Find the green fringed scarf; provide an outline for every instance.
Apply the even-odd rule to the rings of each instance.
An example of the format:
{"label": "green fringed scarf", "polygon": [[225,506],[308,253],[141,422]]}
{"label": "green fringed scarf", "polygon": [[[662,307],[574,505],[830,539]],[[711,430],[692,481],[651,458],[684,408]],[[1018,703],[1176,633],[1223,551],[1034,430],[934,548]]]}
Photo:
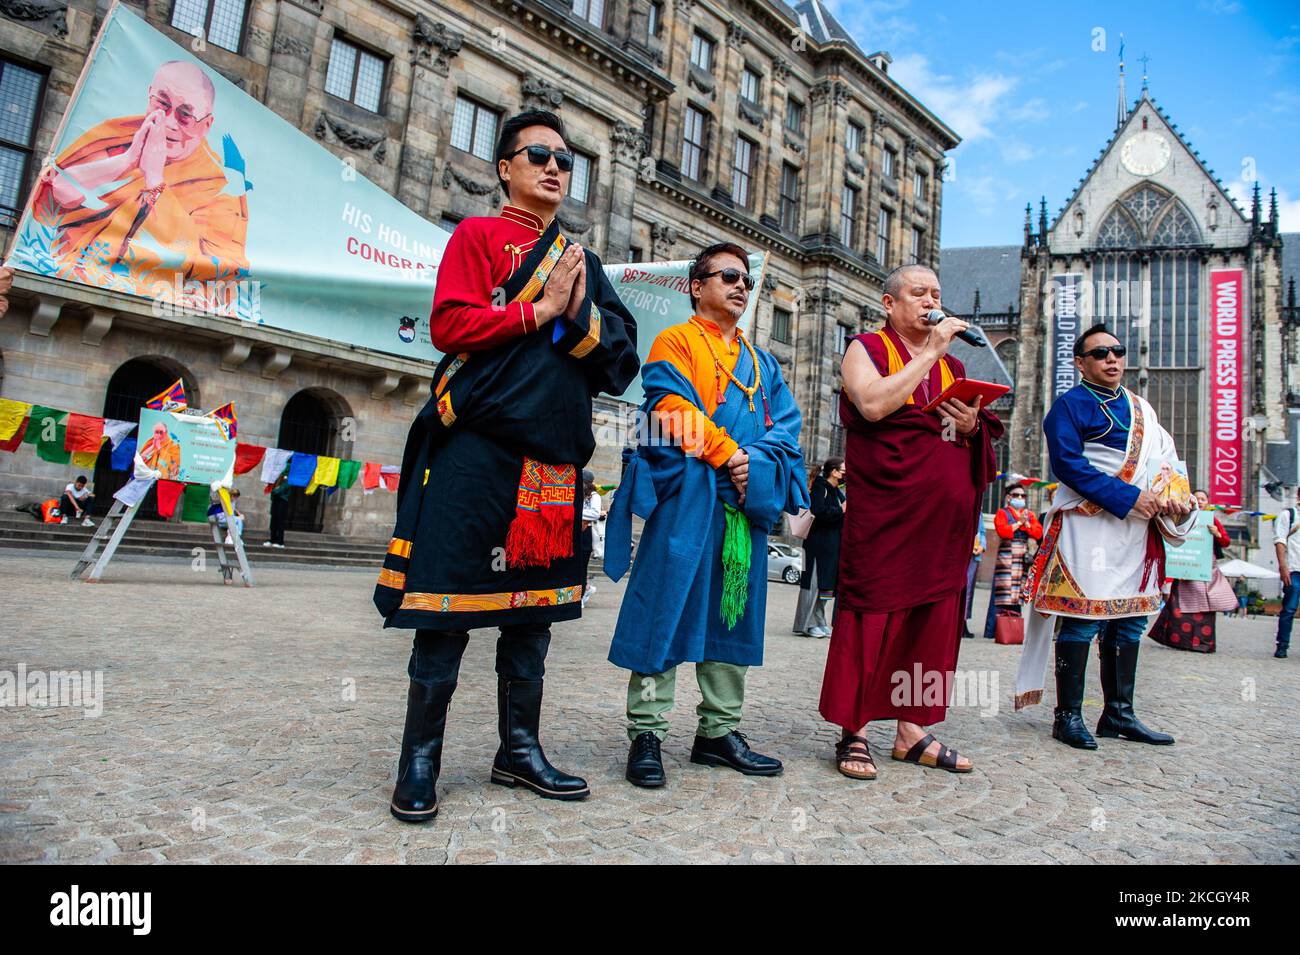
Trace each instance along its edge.
{"label": "green fringed scarf", "polygon": [[752,541],[749,521],[743,512],[723,501],[726,523],[722,552],[722,562],[724,577],[721,601],[721,616],[731,630],[744,612],[748,596],[748,578],[750,570],[752,550]]}

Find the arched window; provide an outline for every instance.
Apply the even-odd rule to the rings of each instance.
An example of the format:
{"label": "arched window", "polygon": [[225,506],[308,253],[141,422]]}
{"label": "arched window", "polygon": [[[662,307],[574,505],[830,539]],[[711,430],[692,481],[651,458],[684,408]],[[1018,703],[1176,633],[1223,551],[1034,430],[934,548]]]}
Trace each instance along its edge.
{"label": "arched window", "polygon": [[1121,203],[1132,215],[1142,233],[1148,232],[1150,226],[1170,198],[1169,194],[1147,185],[1139,188],[1121,199]]}
{"label": "arched window", "polygon": [[1152,231],[1150,244],[1159,247],[1181,246],[1198,244],[1202,241],[1200,232],[1190,215],[1180,202],[1174,201]]}
{"label": "arched window", "polygon": [[1103,220],[1098,230],[1096,245],[1101,248],[1136,248],[1140,243],[1139,232],[1132,219],[1120,208],[1114,206]]}
{"label": "arched window", "polygon": [[[350,452],[343,442],[342,421],[351,414],[345,402],[336,392],[314,388],[301,391],[291,397],[282,412],[277,447],[299,453],[345,457]],[[328,495],[323,489],[308,496],[303,489],[294,488],[290,495],[286,529],[320,533],[324,528],[324,508]]]}

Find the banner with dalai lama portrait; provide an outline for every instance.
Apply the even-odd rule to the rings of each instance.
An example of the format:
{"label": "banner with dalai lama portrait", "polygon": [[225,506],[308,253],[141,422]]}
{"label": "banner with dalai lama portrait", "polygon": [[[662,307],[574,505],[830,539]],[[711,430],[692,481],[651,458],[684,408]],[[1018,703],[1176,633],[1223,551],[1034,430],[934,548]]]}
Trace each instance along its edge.
{"label": "banner with dalai lama portrait", "polygon": [[[15,269],[150,299],[155,314],[211,313],[415,359],[437,360],[427,328],[436,271],[449,234],[413,212],[340,159],[120,4],[109,12],[66,112],[47,163],[38,176],[6,263]],[[383,150],[382,138],[369,151]]]}

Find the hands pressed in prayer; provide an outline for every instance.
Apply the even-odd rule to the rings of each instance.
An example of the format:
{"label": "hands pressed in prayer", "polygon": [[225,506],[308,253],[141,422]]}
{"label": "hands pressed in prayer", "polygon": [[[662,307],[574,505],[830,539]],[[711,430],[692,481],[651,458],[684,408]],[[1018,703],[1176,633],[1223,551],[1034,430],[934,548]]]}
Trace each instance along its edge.
{"label": "hands pressed in prayer", "polygon": [[[167,132],[160,119],[151,126],[143,139],[139,152],[139,165],[145,186],[151,190],[163,184],[163,172],[167,159],[166,149],[167,145]],[[142,123],[143,130],[148,121],[146,117],[146,123]],[[161,117],[160,111],[153,115]],[[134,138],[132,148],[136,145]]]}
{"label": "hands pressed in prayer", "polygon": [[576,320],[578,312],[586,295],[586,276],[585,259],[580,252],[579,257],[580,266],[577,270],[575,281],[572,286],[569,302],[564,314],[567,319],[571,321]]}
{"label": "hands pressed in prayer", "polygon": [[569,309],[574,285],[582,273],[585,288],[585,262],[581,246],[574,243],[568,246],[553,270],[544,288],[543,295],[534,304],[534,316],[539,327]]}
{"label": "hands pressed in prayer", "polygon": [[940,404],[937,409],[940,415],[945,421],[950,419],[954,421],[957,433],[962,436],[970,435],[977,429],[979,411],[982,400],[982,395],[977,395],[974,404],[967,405],[956,399],[949,399]]}
{"label": "hands pressed in prayer", "polygon": [[728,461],[726,465],[730,472],[730,477],[738,492],[740,505],[744,505],[747,488],[749,455],[743,450],[738,448]]}

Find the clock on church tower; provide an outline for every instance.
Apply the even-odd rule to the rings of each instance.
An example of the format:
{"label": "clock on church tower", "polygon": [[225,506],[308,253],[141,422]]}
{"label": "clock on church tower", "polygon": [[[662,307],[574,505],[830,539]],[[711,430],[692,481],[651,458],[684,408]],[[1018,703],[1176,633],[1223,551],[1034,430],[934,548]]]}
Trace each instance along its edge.
{"label": "clock on church tower", "polygon": [[1121,148],[1120,158],[1124,167],[1131,173],[1138,176],[1150,176],[1162,170],[1168,162],[1171,152],[1170,144],[1166,138],[1153,131],[1144,130],[1127,137]]}

